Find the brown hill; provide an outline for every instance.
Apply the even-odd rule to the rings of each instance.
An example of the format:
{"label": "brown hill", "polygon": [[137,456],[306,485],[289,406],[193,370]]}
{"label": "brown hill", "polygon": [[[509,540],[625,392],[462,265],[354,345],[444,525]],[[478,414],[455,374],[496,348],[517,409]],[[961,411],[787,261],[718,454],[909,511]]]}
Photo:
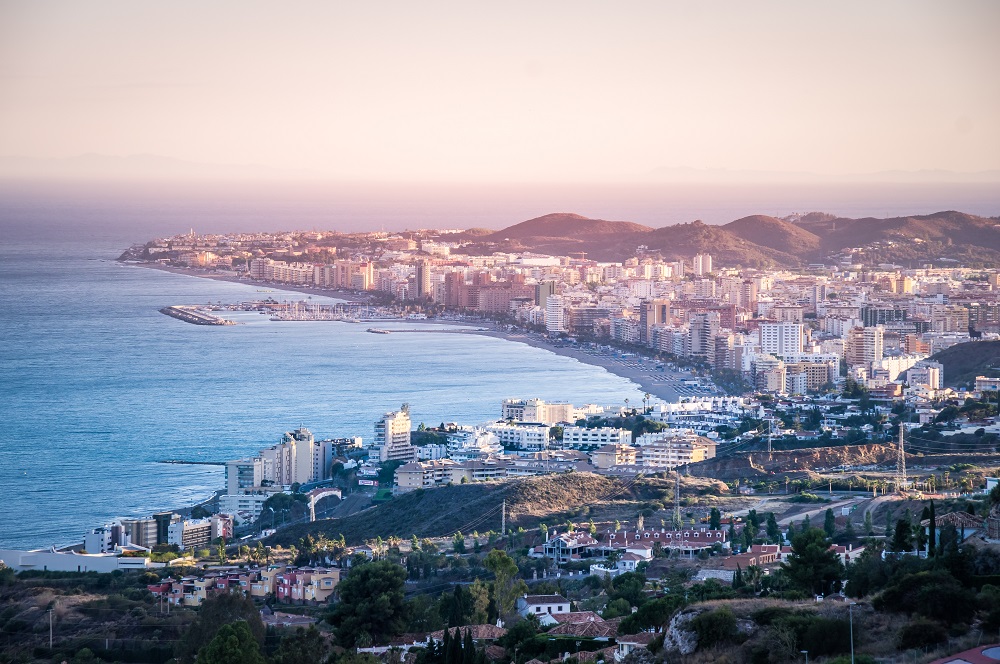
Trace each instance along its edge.
{"label": "brown hill", "polygon": [[[707,225],[699,221],[656,229],[629,222],[599,220],[568,213],[556,213],[523,222],[477,240],[480,251],[531,251],[556,255],[584,252],[592,259],[618,261],[634,256],[640,244],[670,259],[688,259],[698,252],[711,252],[720,264],[759,267],[800,264],[803,260],[788,252],[757,244],[752,240],[729,232],[722,227]],[[799,238],[785,244],[798,245],[811,234],[787,223],[785,230]],[[780,245],[777,228],[771,241]]]}
{"label": "brown hill", "polygon": [[697,221],[655,229],[630,222],[593,219],[570,213],[550,214],[523,222],[485,236],[454,238],[472,242],[466,249],[471,253],[532,251],[552,255],[567,255],[584,251],[591,260],[620,261],[637,255],[640,246],[671,259],[688,259],[700,252],[710,252],[718,265],[762,268],[779,266],[792,267],[823,260],[852,247],[865,247],[865,262],[932,263],[946,258],[974,266],[1000,262],[1000,224],[997,219],[980,217],[953,211],[932,214],[882,219],[873,218],[853,219],[813,212],[794,223],[763,215],[748,216],[719,227]]}
{"label": "brown hill", "polygon": [[[652,477],[630,480],[606,477],[586,472],[567,473],[480,483],[463,484],[410,492],[386,503],[343,518],[327,519],[283,528],[270,539],[268,543],[295,544],[305,535],[322,533],[335,538],[342,533],[349,544],[358,544],[374,537],[395,535],[404,538],[449,536],[458,530],[468,534],[474,531],[500,530],[501,524],[501,505],[506,501],[508,528],[535,528],[542,520],[552,524],[562,524],[568,519],[582,521],[589,517],[602,521],[630,518],[653,501],[664,507],[673,497],[674,480]],[[720,495],[728,489],[713,479],[682,478],[682,494]]]}
{"label": "brown hill", "polygon": [[733,221],[721,227],[725,230],[751,242],[802,258],[815,254],[820,247],[820,237],[810,231],[778,218],[761,215],[753,215]]}
{"label": "brown hill", "polygon": [[650,249],[659,251],[666,259],[688,259],[695,254],[703,252],[711,253],[717,265],[755,267],[759,268],[780,265],[798,265],[803,261],[797,256],[759,244],[730,232],[721,226],[707,225],[700,221],[664,227],[644,236],[644,242]]}
{"label": "brown hill", "polygon": [[592,238],[596,236],[639,233],[653,231],[651,227],[629,222],[592,219],[573,213],[554,213],[522,222],[498,231],[488,238],[494,241],[521,241],[533,238]]}
{"label": "brown hill", "polygon": [[964,258],[969,249],[985,251],[987,260],[993,252],[1000,258],[1000,227],[996,219],[981,217],[955,211],[944,211],[931,214],[880,219],[871,217],[858,219],[840,218],[815,221],[800,221],[797,226],[821,237],[821,250],[826,253],[839,251],[851,247],[863,247],[877,243],[897,242],[902,244],[905,253],[912,252],[915,246],[924,245],[929,249],[929,258],[936,258],[936,254]]}

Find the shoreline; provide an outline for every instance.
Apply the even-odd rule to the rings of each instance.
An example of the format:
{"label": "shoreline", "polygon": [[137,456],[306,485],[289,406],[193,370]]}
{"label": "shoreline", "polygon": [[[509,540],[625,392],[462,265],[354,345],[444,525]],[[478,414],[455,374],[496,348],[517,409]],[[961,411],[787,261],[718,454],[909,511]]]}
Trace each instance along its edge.
{"label": "shoreline", "polygon": [[[425,320],[401,319],[397,321],[412,324],[435,324],[471,326],[481,329],[463,330],[464,333],[476,334],[523,344],[574,359],[584,364],[603,368],[611,374],[630,381],[653,398],[669,403],[676,403],[684,396],[721,396],[717,389],[697,392],[681,386],[679,381],[693,377],[690,373],[676,369],[656,370],[653,362],[647,358],[634,357],[627,361],[620,357],[604,354],[596,354],[565,345],[557,346],[540,334],[526,331],[508,332],[497,328],[497,324],[492,321],[431,318]],[[230,275],[192,269],[140,262],[125,264],[155,269],[176,274],[278,290],[285,292],[342,299],[350,301],[364,301],[364,297],[353,291],[333,290],[290,284],[253,281]],[[633,407],[639,407],[643,404],[629,404]]]}

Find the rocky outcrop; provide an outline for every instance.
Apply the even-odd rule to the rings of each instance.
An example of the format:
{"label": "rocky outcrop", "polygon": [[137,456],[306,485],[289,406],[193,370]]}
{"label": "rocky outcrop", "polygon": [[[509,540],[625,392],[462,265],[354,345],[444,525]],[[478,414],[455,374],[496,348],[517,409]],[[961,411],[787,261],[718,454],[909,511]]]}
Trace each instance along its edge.
{"label": "rocky outcrop", "polygon": [[697,616],[704,611],[700,610],[687,610],[679,613],[674,616],[664,634],[663,649],[670,652],[676,652],[682,655],[689,655],[695,652],[698,646],[698,638],[690,623]]}

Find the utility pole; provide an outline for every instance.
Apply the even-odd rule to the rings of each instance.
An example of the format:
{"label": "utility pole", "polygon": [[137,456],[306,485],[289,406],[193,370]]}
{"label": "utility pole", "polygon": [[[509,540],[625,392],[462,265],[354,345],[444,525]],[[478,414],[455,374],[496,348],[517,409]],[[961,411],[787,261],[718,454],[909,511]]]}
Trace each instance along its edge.
{"label": "utility pole", "polygon": [[49,619],[49,645],[50,651],[53,647],[53,609],[48,609]]}
{"label": "utility pole", "polygon": [[501,532],[501,536],[506,536],[506,499],[504,499],[502,505],[502,519]]}
{"label": "utility pole", "polygon": [[853,637],[853,607],[856,603],[852,601],[849,605],[850,633],[851,657],[851,664],[855,664],[854,642]]}
{"label": "utility pole", "polygon": [[904,434],[902,421],[899,422],[899,433],[896,469],[896,475],[897,491],[904,492],[907,481],[907,475],[905,461]]}

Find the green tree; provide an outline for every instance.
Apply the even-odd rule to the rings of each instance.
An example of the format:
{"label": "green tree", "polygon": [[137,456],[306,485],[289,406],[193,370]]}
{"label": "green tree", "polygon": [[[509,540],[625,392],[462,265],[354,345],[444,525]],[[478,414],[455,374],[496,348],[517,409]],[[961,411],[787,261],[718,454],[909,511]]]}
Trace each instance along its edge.
{"label": "green tree", "polygon": [[470,624],[486,624],[489,620],[489,607],[490,599],[488,586],[478,578],[467,588],[471,599],[471,609]]}
{"label": "green tree", "polygon": [[247,623],[241,620],[230,624],[222,625],[211,641],[198,652],[196,664],[267,664],[260,650],[260,646]]}
{"label": "green tree", "polygon": [[338,585],[339,601],[327,619],[335,628],[338,643],[344,647],[355,647],[364,642],[383,643],[391,636],[402,632],[405,627],[403,588],[406,576],[404,568],[389,561],[377,561],[353,568],[350,574]]}
{"label": "green tree", "polygon": [[766,529],[768,540],[772,543],[777,544],[781,544],[781,531],[773,512],[769,512],[767,516],[766,525]]}
{"label": "green tree", "polygon": [[715,507],[712,507],[710,513],[709,528],[715,530],[719,530],[721,526],[721,513],[719,509]]}
{"label": "green tree", "polygon": [[908,552],[913,550],[913,536],[911,523],[904,519],[899,519],[896,524],[891,546],[893,551],[900,552]]}
{"label": "green tree", "polygon": [[445,594],[441,597],[440,610],[441,617],[445,620],[448,627],[455,627],[469,624],[472,611],[472,598],[469,592],[464,586],[456,584],[451,594]]}
{"label": "green tree", "polygon": [[195,661],[195,657],[200,650],[212,641],[223,626],[240,621],[245,623],[258,644],[263,644],[266,631],[258,609],[252,600],[238,593],[223,593],[209,597],[203,602],[198,615],[176,647],[175,652],[178,661],[185,664]]}
{"label": "green tree", "polygon": [[499,549],[493,549],[486,557],[484,561],[484,567],[494,575],[494,600],[499,616],[506,621],[513,617],[517,597],[527,590],[526,584],[521,580],[516,579],[518,568],[514,560],[505,552]]}
{"label": "green tree", "polygon": [[737,567],[735,571],[732,583],[732,589],[737,590],[743,588],[745,584],[744,585],[742,571],[738,562]]}
{"label": "green tree", "polygon": [[871,511],[866,511],[864,519],[864,528],[866,536],[874,536],[874,529]]}
{"label": "green tree", "polygon": [[828,537],[832,538],[836,533],[836,527],[835,516],[832,508],[828,508],[825,513],[824,520],[824,531]]}
{"label": "green tree", "polygon": [[281,640],[279,649],[274,659],[274,664],[315,664],[322,661],[327,652],[326,642],[315,626],[311,626],[307,629],[300,627],[293,632],[285,635]]}
{"label": "green tree", "polygon": [[787,575],[793,585],[803,591],[819,595],[838,589],[844,574],[844,568],[837,554],[830,549],[831,543],[822,530],[816,529],[807,529],[797,534],[792,541],[792,551],[786,562],[782,563],[781,568]]}
{"label": "green tree", "polygon": [[462,533],[460,532],[456,532],[453,538],[453,548],[455,553],[462,554],[466,553],[465,539]]}

